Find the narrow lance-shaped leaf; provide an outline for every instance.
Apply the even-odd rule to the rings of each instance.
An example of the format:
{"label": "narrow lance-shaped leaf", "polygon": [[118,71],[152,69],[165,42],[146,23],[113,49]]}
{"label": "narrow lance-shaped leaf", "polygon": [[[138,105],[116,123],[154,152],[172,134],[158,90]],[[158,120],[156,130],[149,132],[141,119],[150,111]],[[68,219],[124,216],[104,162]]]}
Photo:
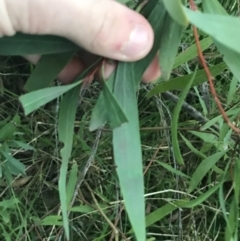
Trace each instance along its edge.
{"label": "narrow lance-shaped leaf", "polygon": [[158,2],[154,8],[149,18],[150,21],[156,31],[156,37],[153,48],[149,55],[146,58],[135,63],[119,63],[117,68],[116,77],[114,82],[113,91],[120,105],[125,112],[129,122],[123,124],[119,127],[113,130],[114,159],[117,166],[117,172],[120,184],[129,218],[138,241],[146,241],[145,226],[145,213],[144,190],[143,178],[142,161],[141,147],[138,116],[138,105],[136,95],[136,91],[140,82],[143,73],[154,57],[159,47],[160,31],[164,23],[165,10],[162,2]]}
{"label": "narrow lance-shaped leaf", "polygon": [[225,151],[221,151],[223,152],[218,152],[208,157],[199,164],[199,165],[195,171],[192,176],[188,190],[188,193],[192,192],[197,186],[201,181],[203,178],[212,167],[222,158],[225,153]]}
{"label": "narrow lance-shaped leaf", "polygon": [[74,159],[72,166],[69,177],[67,185],[67,206],[69,209],[74,193],[77,182],[78,172],[78,166],[76,161]]}
{"label": "narrow lance-shaped leaf", "polygon": [[27,91],[33,91],[49,87],[50,84],[56,79],[58,75],[61,71],[67,64],[72,58],[74,56],[75,52],[65,52],[67,53],[51,54],[43,55],[40,59],[35,68],[33,72],[28,79],[26,85],[25,83],[24,89]]}
{"label": "narrow lance-shaped leaf", "polygon": [[194,79],[196,75],[196,69],[194,73],[194,74],[185,88],[181,94],[173,113],[171,128],[172,142],[173,149],[174,155],[179,164],[182,165],[184,164],[184,161],[181,154],[179,145],[178,136],[178,125],[179,115],[184,101],[192,85]]}
{"label": "narrow lance-shaped leaf", "polygon": [[[176,68],[182,64],[189,61],[198,56],[198,52],[197,49],[196,44],[194,44],[192,45],[178,55],[175,60],[174,64],[173,69]],[[211,37],[207,37],[200,41],[201,50],[203,51],[207,49],[209,46],[213,44],[213,41]]]}
{"label": "narrow lance-shaped leaf", "polygon": [[61,165],[59,183],[59,192],[61,204],[64,229],[68,241],[69,239],[69,225],[67,212],[68,210],[67,200],[66,179],[68,168],[68,163],[71,155],[73,139],[74,131],[74,124],[77,107],[78,101],[79,92],[79,88],[75,86],[75,88],[69,91],[63,98],[60,105],[59,121],[58,126],[59,140],[63,143],[64,147],[61,150],[62,163]]}
{"label": "narrow lance-shaped leaf", "polygon": [[[184,76],[175,78],[168,81],[162,82],[160,83],[148,93],[147,97],[151,97],[157,94],[162,93],[166,91],[173,90],[183,90],[186,86],[191,78],[192,78],[193,74],[189,74]],[[205,71],[203,70],[199,70],[198,72],[197,70],[196,76],[193,82],[192,86],[195,86],[199,84],[203,83],[207,81]],[[209,68],[211,72],[212,76],[216,76],[224,71],[227,67],[225,63],[220,63],[220,64],[213,66]]]}
{"label": "narrow lance-shaped leaf", "polygon": [[0,55],[8,55],[12,56],[36,54],[42,54],[40,55],[48,54],[61,53],[73,51],[77,52],[80,48],[80,47],[66,39],[61,37],[49,35],[34,35],[18,33],[13,36],[0,38]]}
{"label": "narrow lance-shaped leaf", "polygon": [[[240,62],[240,53],[233,50],[228,47],[227,47],[222,44],[217,40],[213,37],[214,43],[220,52],[222,55],[223,53],[223,58],[226,63],[233,74],[239,81],[240,79],[240,68],[239,70]],[[228,16],[228,13],[226,11],[220,4],[217,0],[213,0],[209,1],[208,0],[204,0],[203,3],[203,8],[205,12],[213,14],[218,15]]]}
{"label": "narrow lance-shaped leaf", "polygon": [[128,120],[124,112],[121,108],[118,102],[112,92],[109,86],[106,82],[105,80],[102,81],[103,89],[103,96],[105,104],[105,108],[107,108],[107,112],[106,113],[108,117],[109,123],[112,129],[119,127],[122,123],[128,122]]}
{"label": "narrow lance-shaped leaf", "polygon": [[[214,193],[218,190],[221,184],[222,183],[219,183],[197,198],[193,200],[178,200],[172,203],[169,203],[157,209],[151,213],[147,215],[146,220],[146,227],[148,227],[152,225],[158,221],[165,217],[171,213],[175,210],[179,208],[192,208],[201,204],[202,203]],[[130,233],[133,231],[131,230],[128,232]]]}
{"label": "narrow lance-shaped leaf", "polygon": [[[103,93],[104,89],[103,89],[98,99],[97,103],[96,103],[92,112],[90,121],[89,130],[92,131],[93,131],[100,127],[109,120],[111,114],[108,110],[107,105],[108,107],[108,103],[106,99],[106,94]],[[115,77],[115,71],[109,78],[106,83],[104,83],[108,89],[112,91]],[[124,123],[123,121],[121,124]],[[124,114],[125,116],[125,113]]]}
{"label": "narrow lance-shaped leaf", "polygon": [[239,45],[240,41],[240,36],[236,30],[240,28],[240,20],[238,17],[219,15],[196,12],[195,12],[183,7],[184,11],[188,18],[191,23],[203,31],[211,36],[220,43],[232,50],[238,53],[240,53],[240,49]]}
{"label": "narrow lance-shaped leaf", "polygon": [[53,100],[70,90],[80,84],[83,81],[79,81],[70,85],[60,86],[48,88],[43,89],[34,91],[24,95],[19,98],[20,101],[24,109],[25,115],[27,115],[29,114],[40,107]]}

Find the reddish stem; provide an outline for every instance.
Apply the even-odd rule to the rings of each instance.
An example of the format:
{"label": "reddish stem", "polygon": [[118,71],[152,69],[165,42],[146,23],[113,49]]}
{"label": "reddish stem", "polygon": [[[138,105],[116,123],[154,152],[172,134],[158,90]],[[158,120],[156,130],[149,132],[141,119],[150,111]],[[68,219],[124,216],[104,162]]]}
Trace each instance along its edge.
{"label": "reddish stem", "polygon": [[[200,43],[197,29],[194,25],[193,27],[193,31],[195,39],[198,52],[198,55],[202,65],[203,65],[205,71],[209,84],[212,94],[220,112],[222,115],[224,120],[232,130],[236,132],[238,134],[240,134],[240,129],[238,128],[231,122],[223,108],[219,99],[216,92],[213,81],[214,79],[212,76],[210,71],[207,65],[204,57],[202,52]],[[196,4],[195,6],[194,0],[190,0],[190,6],[193,11],[196,11],[197,9]]]}

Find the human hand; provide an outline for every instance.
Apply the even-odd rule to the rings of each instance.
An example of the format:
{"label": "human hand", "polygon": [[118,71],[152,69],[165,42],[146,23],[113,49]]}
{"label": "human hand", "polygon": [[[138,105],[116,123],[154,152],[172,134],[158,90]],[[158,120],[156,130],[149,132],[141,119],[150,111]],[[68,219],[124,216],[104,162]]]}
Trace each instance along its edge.
{"label": "human hand", "polygon": [[[4,0],[0,2],[1,21],[0,24],[0,36],[9,36],[13,35],[17,32],[21,32],[29,34],[51,34],[65,37],[79,45],[89,52],[82,51],[82,55],[73,59],[59,75],[59,79],[65,83],[69,83],[77,76],[95,59],[94,55],[104,56],[111,59],[123,61],[136,61],[146,56],[151,49],[153,44],[154,36],[152,28],[144,17],[113,0],[53,0],[23,0],[19,1],[11,0]],[[157,55],[143,75],[143,82],[149,82],[156,79],[161,75]],[[105,74],[107,78],[113,70],[114,65],[105,65]],[[38,62],[39,56],[26,56],[27,59],[34,63]]]}

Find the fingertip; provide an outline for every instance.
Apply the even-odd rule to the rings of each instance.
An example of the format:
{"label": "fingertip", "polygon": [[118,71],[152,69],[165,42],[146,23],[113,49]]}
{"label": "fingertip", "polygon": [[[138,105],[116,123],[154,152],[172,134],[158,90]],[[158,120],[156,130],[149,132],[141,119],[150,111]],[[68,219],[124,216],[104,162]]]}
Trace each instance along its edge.
{"label": "fingertip", "polygon": [[144,83],[148,83],[153,82],[160,78],[161,76],[161,71],[159,63],[158,54],[157,54],[149,66],[144,73],[142,80]]}

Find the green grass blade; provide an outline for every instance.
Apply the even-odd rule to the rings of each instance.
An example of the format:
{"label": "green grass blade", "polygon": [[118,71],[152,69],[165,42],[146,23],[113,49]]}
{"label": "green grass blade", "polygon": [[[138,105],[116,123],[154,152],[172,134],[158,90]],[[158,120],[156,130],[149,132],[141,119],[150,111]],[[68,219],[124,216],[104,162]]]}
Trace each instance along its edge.
{"label": "green grass blade", "polygon": [[48,226],[54,225],[58,226],[62,226],[63,224],[63,222],[61,220],[61,216],[53,215],[51,215],[46,217],[42,220],[41,221],[41,225]]}
{"label": "green grass blade", "polygon": [[204,133],[196,131],[188,131],[192,134],[203,140],[203,141],[207,143],[216,144],[218,141],[218,137],[212,133]]}
{"label": "green grass blade", "polygon": [[27,115],[44,105],[58,97],[75,87],[81,83],[83,81],[79,81],[70,85],[60,86],[48,88],[43,89],[31,92],[20,97],[19,99],[24,109],[25,115]]}
{"label": "green grass blade", "polygon": [[26,85],[25,83],[24,89],[27,91],[33,91],[49,87],[50,84],[56,79],[58,75],[61,71],[67,64],[72,58],[74,56],[75,52],[65,52],[67,53],[53,54],[43,55],[40,59],[35,68],[33,72],[28,79]]}
{"label": "green grass blade", "polygon": [[[194,58],[198,56],[198,54],[196,44],[191,45],[193,46],[188,47],[185,51],[181,53],[176,57],[175,62],[173,68],[173,69],[176,68],[182,64],[183,64]],[[200,41],[200,44],[202,51],[206,50],[213,42],[212,38],[210,37],[208,37]]]}
{"label": "green grass blade", "polygon": [[66,179],[68,167],[68,163],[71,155],[73,139],[74,131],[74,125],[76,112],[77,108],[79,92],[79,87],[77,86],[64,95],[60,105],[59,121],[58,126],[59,140],[63,143],[64,147],[61,150],[62,163],[61,165],[59,183],[59,192],[61,204],[64,229],[68,241],[69,239],[69,225],[67,211],[68,211],[67,200]]}
{"label": "green grass blade", "polygon": [[217,184],[217,185],[210,189],[206,192],[201,195],[197,198],[193,200],[179,200],[172,203],[167,204],[160,208],[159,208],[151,213],[146,217],[146,227],[148,227],[152,225],[163,218],[168,215],[175,210],[179,208],[194,208],[194,207],[199,205],[202,203],[214,193],[219,189],[220,185],[221,184]]}
{"label": "green grass blade", "polygon": [[180,112],[184,101],[192,85],[194,79],[196,75],[196,71],[195,71],[191,79],[181,94],[181,95],[174,110],[173,116],[172,118],[171,131],[172,141],[173,151],[176,158],[176,159],[180,165],[184,165],[184,161],[181,154],[178,139],[178,121]]}
{"label": "green grass blade", "polygon": [[20,175],[20,174],[24,176],[26,175],[25,170],[25,165],[20,162],[20,161],[16,159],[12,156],[10,155],[6,152],[2,152],[3,155],[7,160],[8,161],[3,164],[6,165],[7,165],[12,172],[12,174],[16,175]]}
{"label": "green grass blade", "polygon": [[167,204],[158,209],[151,213],[146,217],[146,227],[148,227],[153,224],[160,220],[178,208],[176,205],[170,203],[168,204]]}
{"label": "green grass blade", "polygon": [[223,187],[222,185],[219,189],[219,200],[222,213],[227,224],[226,230],[227,229],[231,232],[232,230],[231,226],[230,226],[228,217],[226,208],[225,204],[224,195]]}
{"label": "green grass blade", "polygon": [[16,126],[12,121],[3,126],[0,130],[0,142],[6,141],[7,140],[11,138],[16,130]]}
{"label": "green grass blade", "polygon": [[188,192],[189,193],[191,193],[198,185],[211,168],[213,168],[216,163],[223,157],[226,152],[224,151],[220,152],[218,152],[208,157],[199,164],[199,165],[193,174],[189,185]]}
{"label": "green grass blade", "polygon": [[0,55],[8,55],[12,56],[36,54],[42,54],[40,55],[48,54],[61,53],[73,51],[77,52],[80,48],[80,47],[73,43],[68,40],[61,37],[48,35],[31,35],[19,33],[18,33],[13,36],[0,38]]}
{"label": "green grass blade", "polygon": [[190,177],[182,172],[178,170],[177,170],[171,166],[163,162],[156,160],[154,161],[164,168],[170,172],[181,177],[183,177],[189,179]]}
{"label": "green grass blade", "polygon": [[75,187],[77,183],[78,171],[78,166],[76,161],[74,159],[73,162],[69,177],[67,184],[67,205],[68,209],[71,203],[72,199],[72,198],[74,194]]}
{"label": "green grass blade", "polygon": [[236,226],[235,231],[235,235],[237,241],[239,233],[238,235],[239,219],[239,211],[237,210],[239,205],[239,201],[240,185],[240,174],[239,176],[240,170],[240,160],[239,158],[236,162],[234,170],[234,193],[235,215],[236,213],[235,220]]}
{"label": "green grass blade", "polygon": [[234,75],[233,78],[232,78],[230,86],[227,97],[227,106],[228,106],[233,102],[234,98],[234,96],[238,88],[238,86],[237,88],[239,82],[237,78]]}
{"label": "green grass blade", "polygon": [[[157,94],[163,93],[163,92],[171,90],[183,90],[189,82],[193,75],[194,74],[191,74],[175,78],[168,81],[162,82],[159,84],[148,93],[147,97],[151,97]],[[222,63],[218,64],[209,68],[213,77],[214,77],[223,72],[227,67],[225,63]],[[203,70],[199,70],[198,72],[197,70],[196,76],[192,85],[193,86],[203,83],[207,81],[205,71]]]}
{"label": "green grass blade", "polygon": [[207,158],[206,157],[203,153],[193,146],[191,142],[180,133],[180,135],[183,140],[187,146],[191,151],[192,152],[199,157],[203,159]]}

